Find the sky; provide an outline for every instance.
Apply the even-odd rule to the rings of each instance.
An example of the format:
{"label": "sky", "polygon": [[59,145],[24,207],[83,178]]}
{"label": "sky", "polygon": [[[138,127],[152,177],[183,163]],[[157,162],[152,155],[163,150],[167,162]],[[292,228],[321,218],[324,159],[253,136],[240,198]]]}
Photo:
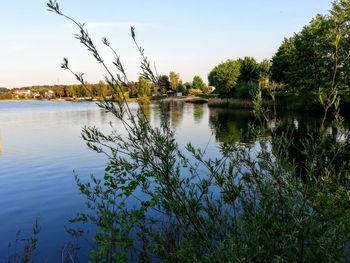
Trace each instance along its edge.
{"label": "sky", "polygon": [[[152,63],[156,65],[158,73],[168,75],[170,71],[178,72],[183,81],[191,81],[194,75],[200,75],[207,83],[207,76],[212,68],[228,59],[235,59],[246,56],[254,56],[259,62],[265,58],[270,59],[277,50],[284,37],[288,37],[301,30],[317,13],[326,14],[331,7],[331,0],[171,0],[98,0],[59,0],[58,2],[64,13],[86,24],[89,32],[106,61],[110,63],[112,56],[101,44],[101,37],[107,37],[120,56],[130,80],[136,80],[140,72],[140,57],[130,37],[130,26],[135,26],[137,39]],[[105,74],[100,65],[96,63],[89,52],[73,37],[78,30],[71,22],[47,10],[45,0],[0,0],[0,87],[14,88],[37,85],[69,84],[78,83],[70,73],[59,68],[63,57],[68,57],[70,65],[74,71],[83,73],[87,82],[94,83],[103,79]]]}

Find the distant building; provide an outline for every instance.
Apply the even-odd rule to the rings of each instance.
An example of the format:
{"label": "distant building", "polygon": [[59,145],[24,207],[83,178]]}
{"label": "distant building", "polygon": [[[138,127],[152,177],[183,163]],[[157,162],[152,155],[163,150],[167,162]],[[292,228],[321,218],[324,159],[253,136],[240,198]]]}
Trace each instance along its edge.
{"label": "distant building", "polygon": [[18,89],[20,90],[16,90],[14,93],[17,99],[18,98],[27,98],[31,97],[31,91],[26,89]]}

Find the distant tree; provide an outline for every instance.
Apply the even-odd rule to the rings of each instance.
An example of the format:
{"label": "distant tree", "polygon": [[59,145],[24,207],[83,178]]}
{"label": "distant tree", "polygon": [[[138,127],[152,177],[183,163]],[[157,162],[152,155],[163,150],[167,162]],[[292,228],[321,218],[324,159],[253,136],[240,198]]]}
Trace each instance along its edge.
{"label": "distant tree", "polygon": [[13,92],[10,90],[6,88],[0,88],[0,100],[11,99],[14,97]]}
{"label": "distant tree", "polygon": [[174,72],[170,72],[169,76],[170,78],[170,88],[175,91],[178,87],[182,81],[181,80],[179,74]]}
{"label": "distant tree", "polygon": [[137,97],[137,90],[136,83],[134,82],[130,82],[126,85],[128,86],[126,87],[129,93],[129,95],[132,99],[133,98]]}
{"label": "distant tree", "polygon": [[183,93],[181,94],[185,94],[186,96],[187,92],[187,89],[185,85],[184,84],[180,84],[177,88],[177,91]]}
{"label": "distant tree", "polygon": [[86,81],[82,87],[84,90],[85,88],[85,96],[81,96],[84,97],[89,97],[94,98],[94,90],[93,85]]}
{"label": "distant tree", "polygon": [[104,81],[101,80],[97,85],[98,89],[98,96],[101,97],[106,97],[108,94],[108,90],[107,86]]}
{"label": "distant tree", "polygon": [[207,86],[204,82],[200,76],[194,76],[192,83],[192,88],[195,89],[199,90],[205,93],[206,91],[207,93]]}
{"label": "distant tree", "polygon": [[60,97],[58,98],[64,97],[65,93],[64,87],[62,86],[55,86],[53,89],[53,90],[55,97]]}
{"label": "distant tree", "polygon": [[6,92],[10,91],[10,90],[6,88],[0,87],[0,92]]}
{"label": "distant tree", "polygon": [[70,97],[75,98],[77,95],[77,90],[76,85],[69,85],[67,88],[67,95]]}
{"label": "distant tree", "polygon": [[83,87],[85,86],[82,85],[76,85],[76,93],[77,97],[84,97],[88,96],[87,89]]}
{"label": "distant tree", "polygon": [[91,92],[93,97],[95,97],[99,96],[100,92],[99,91],[99,85],[98,83],[96,84],[92,84],[91,87]]}
{"label": "distant tree", "polygon": [[159,78],[158,84],[159,82],[159,88],[161,93],[165,93],[166,91],[170,89],[170,84],[169,77],[165,75],[161,75]]}
{"label": "distant tree", "polygon": [[208,75],[209,85],[214,86],[217,93],[223,96],[233,96],[234,88],[236,87],[238,79],[240,75],[241,64],[239,61],[235,60],[226,60],[228,61],[222,63],[215,67],[214,68]]}
{"label": "distant tree", "polygon": [[151,94],[159,94],[159,86],[158,85],[154,83],[150,83],[151,86],[150,91],[151,89]]}
{"label": "distant tree", "polygon": [[32,94],[36,93],[40,95],[39,96],[40,98],[44,98],[45,97],[45,93],[48,92],[49,88],[50,87],[40,86],[35,86],[31,88],[31,90]]}
{"label": "distant tree", "polygon": [[137,89],[137,96],[140,97],[147,96],[151,95],[151,85],[149,81],[145,79],[141,76],[140,76],[136,85]]}

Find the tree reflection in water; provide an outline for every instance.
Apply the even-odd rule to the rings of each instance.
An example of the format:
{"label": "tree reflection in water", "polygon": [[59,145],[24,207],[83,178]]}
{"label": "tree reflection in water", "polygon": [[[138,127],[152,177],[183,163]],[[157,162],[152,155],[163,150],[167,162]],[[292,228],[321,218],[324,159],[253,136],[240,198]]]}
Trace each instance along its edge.
{"label": "tree reflection in water", "polygon": [[214,133],[216,137],[216,140],[222,143],[234,143],[242,141],[242,135],[246,133],[248,129],[249,123],[253,123],[255,119],[253,115],[250,111],[244,110],[232,110],[216,108],[210,108],[209,119],[209,124]]}
{"label": "tree reflection in water", "polygon": [[[345,172],[350,170],[350,147],[342,149],[342,152],[337,152],[336,143],[348,137],[345,134],[349,132],[348,123],[345,123],[346,130],[339,131],[328,123],[326,130],[326,135],[322,135],[322,117],[314,114],[299,114],[295,113],[286,113],[280,114],[277,123],[276,129],[272,132],[267,129],[267,133],[262,136],[269,136],[274,139],[271,144],[271,150],[277,158],[282,158],[287,163],[295,163],[295,173],[305,180],[306,174],[310,174],[306,167],[315,167],[312,172],[314,176],[320,175],[320,170],[328,166],[327,162],[335,162],[337,171],[329,171],[334,173],[341,172]],[[246,110],[230,110],[226,109],[210,108],[209,123],[213,131],[218,142],[233,144],[239,142],[246,142],[258,141],[260,138],[249,138],[250,141],[245,138],[249,125],[254,123],[255,119],[252,113]],[[280,145],[277,140],[287,133],[287,139],[283,145],[284,154],[280,156],[281,149],[276,146]],[[327,158],[316,158],[325,154],[327,154]],[[311,149],[314,144],[320,146]]]}
{"label": "tree reflection in water", "polygon": [[184,112],[184,102],[179,100],[174,100],[176,99],[172,100],[166,100],[162,102],[165,109],[165,111],[168,115],[168,119],[170,122],[172,129],[174,129],[178,126],[180,122],[183,118]]}
{"label": "tree reflection in water", "polygon": [[203,116],[204,110],[204,105],[202,104],[193,104],[193,113],[194,119],[196,123],[200,122]]}

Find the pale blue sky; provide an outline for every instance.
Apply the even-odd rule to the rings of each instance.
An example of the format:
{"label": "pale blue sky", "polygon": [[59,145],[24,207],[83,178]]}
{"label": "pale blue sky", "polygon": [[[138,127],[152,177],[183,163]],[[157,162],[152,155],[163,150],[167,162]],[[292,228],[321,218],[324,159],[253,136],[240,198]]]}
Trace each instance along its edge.
{"label": "pale blue sky", "polygon": [[[102,36],[107,36],[121,56],[131,80],[135,80],[140,72],[139,65],[140,58],[130,38],[129,27],[135,26],[139,42],[145,49],[151,60],[156,62],[159,74],[167,74],[171,71],[179,72],[183,81],[190,81],[194,75],[200,75],[206,82],[208,72],[220,62],[245,56],[254,56],[259,60],[272,57],[283,39],[298,31],[318,13],[325,14],[331,7],[331,0],[211,0],[175,0],[171,1],[161,0],[101,0],[97,1],[87,0],[59,0],[59,4],[65,12],[80,21],[86,23],[93,38],[99,43]],[[68,57],[71,65],[76,71],[85,72],[87,81],[96,82],[103,78],[103,72],[83,46],[73,36],[77,29],[66,20],[46,10],[46,0],[0,0],[0,87],[15,87],[45,84],[63,84],[76,83],[75,79],[66,71],[59,68],[63,57]],[[102,55],[109,56],[108,52],[102,51]]]}

